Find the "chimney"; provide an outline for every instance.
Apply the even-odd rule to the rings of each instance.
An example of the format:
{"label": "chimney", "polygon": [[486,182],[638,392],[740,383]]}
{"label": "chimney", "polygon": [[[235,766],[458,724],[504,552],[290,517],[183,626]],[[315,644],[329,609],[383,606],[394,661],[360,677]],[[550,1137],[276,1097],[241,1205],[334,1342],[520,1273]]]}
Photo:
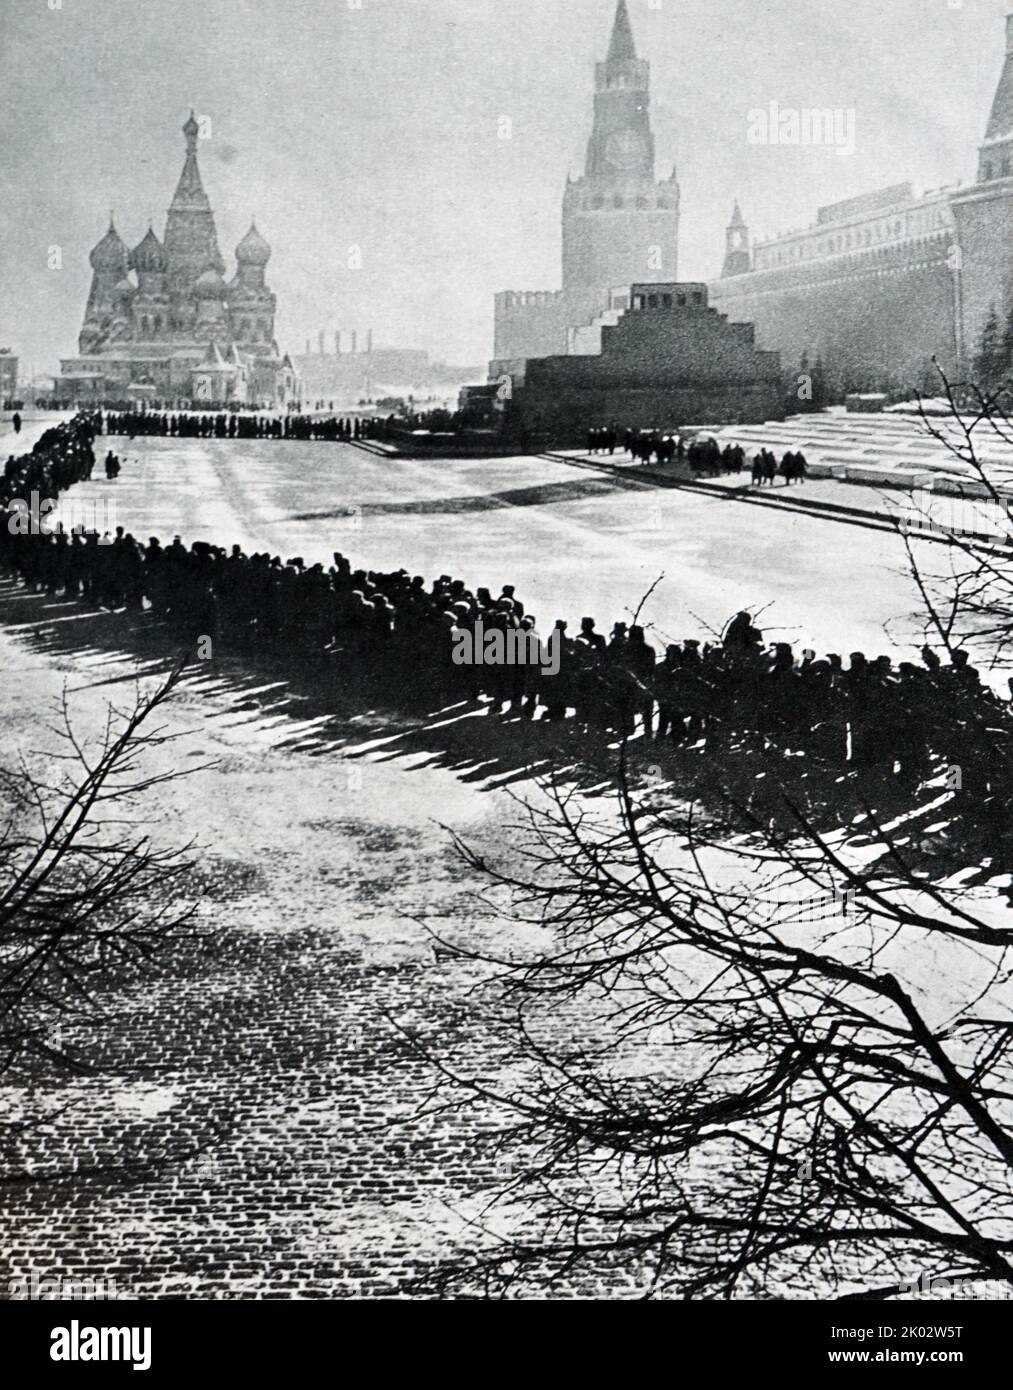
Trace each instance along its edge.
{"label": "chimney", "polygon": [[325,354],[325,335],[322,329],[318,334],[318,346],[319,354],[322,358]]}
{"label": "chimney", "polygon": [[311,356],[311,343],[308,338],[306,341],[306,356]]}
{"label": "chimney", "polygon": [[334,335],[335,349],[335,356],[341,356],[341,341],[342,335],[340,330],[337,330]]}
{"label": "chimney", "polygon": [[367,352],[372,355],[373,347],[373,330],[369,328],[367,339]]}
{"label": "chimney", "polygon": [[357,331],[353,329],[351,336],[351,351],[353,355],[357,353]]}

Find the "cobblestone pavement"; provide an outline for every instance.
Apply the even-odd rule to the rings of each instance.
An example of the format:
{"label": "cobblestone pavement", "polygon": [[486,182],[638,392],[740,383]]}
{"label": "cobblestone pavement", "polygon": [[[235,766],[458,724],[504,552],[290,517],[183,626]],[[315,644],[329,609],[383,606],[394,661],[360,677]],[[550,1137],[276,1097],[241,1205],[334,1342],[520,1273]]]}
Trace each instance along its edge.
{"label": "cobblestone pavement", "polygon": [[[94,1071],[79,1078],[36,1076],[26,1091],[8,1085],[0,1094],[4,1107],[48,1121],[28,1136],[18,1160],[22,1177],[4,1189],[0,1298],[18,1276],[113,1279],[121,1297],[326,1297],[392,1295],[431,1260],[447,1254],[496,1172],[486,1144],[459,1119],[405,1127],[390,1123],[411,1113],[428,1078],[403,1047],[387,1016],[440,1042],[453,1036],[472,971],[446,957],[412,918],[423,915],[445,935],[475,943],[489,930],[436,816],[485,845],[498,840],[503,794],[465,787],[451,771],[367,758],[352,765],[338,754],[283,749],[275,717],[224,680],[185,686],[168,712],[176,766],[216,764],[159,790],[157,835],[177,844],[195,836],[207,846],[193,890],[215,950],[178,952],[155,979],[119,989],[103,1001],[113,1026],[68,1026],[63,1038]],[[77,729],[96,733],[108,702],[129,703],[136,666],[127,656],[85,651],[72,658],[41,654],[29,638],[0,631],[4,756],[44,747],[44,712],[67,684]]]}

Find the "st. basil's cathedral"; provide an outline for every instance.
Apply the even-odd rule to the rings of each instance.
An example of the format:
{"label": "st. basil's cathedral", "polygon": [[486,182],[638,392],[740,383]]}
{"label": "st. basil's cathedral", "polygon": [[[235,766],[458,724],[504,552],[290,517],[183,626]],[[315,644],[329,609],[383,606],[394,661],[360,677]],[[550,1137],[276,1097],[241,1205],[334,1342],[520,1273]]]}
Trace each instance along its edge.
{"label": "st. basil's cathedral", "polygon": [[239,404],[283,409],[298,399],[299,383],[290,356],[280,354],[275,337],[276,298],[264,280],[272,249],[254,224],[236,248],[236,274],[227,282],[211,205],[202,183],[197,154],[200,127],[192,112],[183,129],[186,142],[186,160],[168,214],[162,242],[152,227],[130,251],[113,223],[91,253],[92,283],[79,340],[79,356],[63,360],[55,394],[69,401],[158,401],[164,404]]}

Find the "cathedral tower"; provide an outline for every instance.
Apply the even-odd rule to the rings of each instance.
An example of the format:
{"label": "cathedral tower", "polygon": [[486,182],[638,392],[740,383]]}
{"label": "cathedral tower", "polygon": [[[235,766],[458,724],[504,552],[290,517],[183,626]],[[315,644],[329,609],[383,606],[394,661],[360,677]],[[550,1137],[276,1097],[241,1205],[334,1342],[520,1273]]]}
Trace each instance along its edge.
{"label": "cathedral tower", "polygon": [[168,329],[169,319],[169,297],[165,285],[167,265],[166,253],[150,224],[146,235],[130,254],[130,267],[137,275],[138,291],[133,304],[135,338],[143,342],[159,341]]}
{"label": "cathedral tower", "polygon": [[164,240],[164,249],[167,261],[167,289],[172,300],[173,328],[179,332],[193,327],[193,298],[197,280],[209,269],[223,276],[225,268],[219,249],[213,212],[202,183],[197,157],[198,124],[192,112],[183,129],[187,147],[185,162],[167,218]]}
{"label": "cathedral tower", "polygon": [[619,0],[607,60],[597,65],[593,129],[589,143],[584,177],[568,184],[563,202],[563,290],[604,290],[634,283],[676,281],[679,216],[679,189],[674,169],[668,180],[655,182],[655,147],[650,121],[650,64],[638,58],[626,0]]}
{"label": "cathedral tower", "polygon": [[271,247],[259,232],[254,222],[236,249],[237,272],[229,287],[229,308],[232,340],[246,348],[265,351],[277,350],[274,341],[274,326],[276,306],[275,295],[266,287],[265,276],[266,268],[271,256]]}
{"label": "cathedral tower", "polygon": [[128,274],[128,249],[118,234],[111,215],[109,229],[89,254],[93,276],[83,327],[79,339],[79,350],[83,353],[89,352],[109,329],[117,303],[117,288]]}

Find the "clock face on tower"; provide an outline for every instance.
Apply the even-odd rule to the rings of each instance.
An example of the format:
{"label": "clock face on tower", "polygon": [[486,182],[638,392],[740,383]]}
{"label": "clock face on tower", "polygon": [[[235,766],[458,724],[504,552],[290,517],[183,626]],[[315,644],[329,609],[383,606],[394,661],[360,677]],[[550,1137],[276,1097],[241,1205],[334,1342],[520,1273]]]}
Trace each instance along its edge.
{"label": "clock face on tower", "polygon": [[643,142],[633,129],[627,128],[615,132],[609,137],[606,146],[606,156],[610,164],[618,170],[626,171],[637,167],[641,162],[643,155]]}

